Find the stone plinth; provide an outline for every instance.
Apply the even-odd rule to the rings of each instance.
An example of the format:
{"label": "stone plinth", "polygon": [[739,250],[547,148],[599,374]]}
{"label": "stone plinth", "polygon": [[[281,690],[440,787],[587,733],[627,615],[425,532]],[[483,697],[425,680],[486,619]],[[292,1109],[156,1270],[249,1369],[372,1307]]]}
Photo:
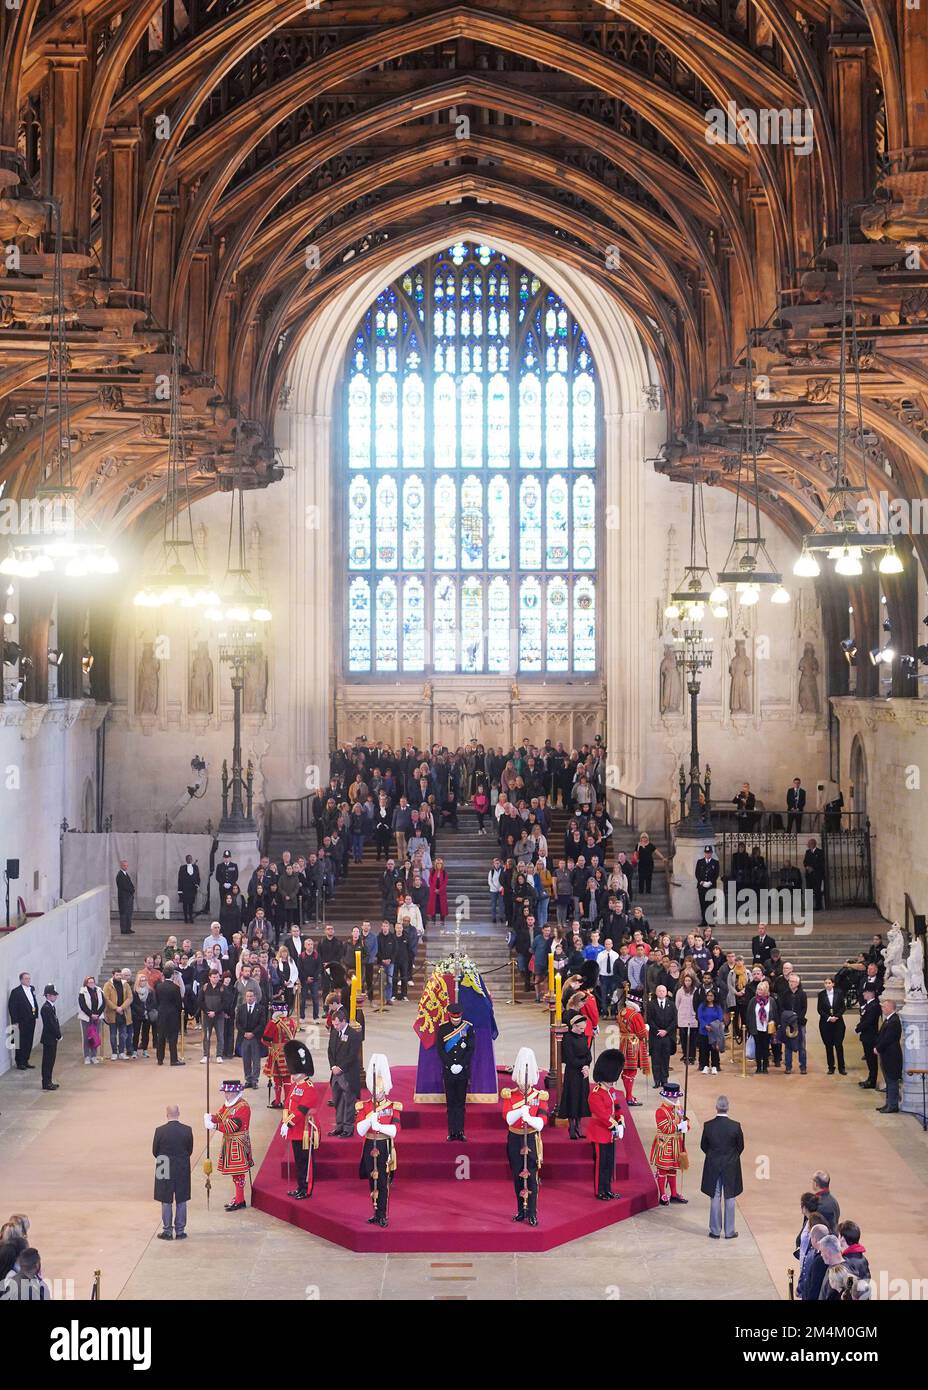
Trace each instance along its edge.
{"label": "stone plinth", "polygon": [[714,843],[714,834],[707,828],[697,834],[689,833],[682,829],[677,830],[673,873],[670,889],[672,916],[676,919],[698,923],[700,919],[700,907],[695,874],[696,863],[703,857],[705,845]]}
{"label": "stone plinth", "polygon": [[901,1107],[903,1111],[917,1115],[921,1119],[925,1113],[925,1102],[921,1076],[908,1076],[909,1069],[928,1069],[928,996],[910,996],[906,1000],[901,1014],[903,1046],[903,1081]]}

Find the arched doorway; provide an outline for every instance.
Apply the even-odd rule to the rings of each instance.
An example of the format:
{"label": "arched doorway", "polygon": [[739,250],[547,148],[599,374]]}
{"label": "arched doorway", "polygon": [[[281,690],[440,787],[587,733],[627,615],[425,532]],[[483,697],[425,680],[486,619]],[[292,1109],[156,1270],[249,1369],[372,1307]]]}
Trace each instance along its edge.
{"label": "arched doorway", "polygon": [[868,779],[866,753],[859,735],[855,735],[852,745],[850,757],[850,791],[851,809],[862,816],[867,815]]}

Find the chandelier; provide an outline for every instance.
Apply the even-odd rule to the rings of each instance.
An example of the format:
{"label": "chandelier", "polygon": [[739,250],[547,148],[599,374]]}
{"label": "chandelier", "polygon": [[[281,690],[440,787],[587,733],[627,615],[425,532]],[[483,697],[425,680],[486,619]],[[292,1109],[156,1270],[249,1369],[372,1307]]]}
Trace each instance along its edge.
{"label": "chandelier", "polygon": [[[49,198],[54,234],[53,276],[40,445],[44,482],[34,497],[16,499],[16,537],[0,564],[0,574],[28,580],[47,573],[74,579],[117,573],[119,566],[98,529],[79,515],[78,496],[72,477],[69,374],[63,268],[63,242],[60,203]],[[53,405],[55,410],[55,443],[49,429]]]}
{"label": "chandelier", "polygon": [[724,618],[728,616],[728,595],[724,588],[714,583],[708,562],[703,490],[697,474],[697,455],[694,448],[689,563],[685,568],[683,578],[678,589],[670,595],[670,602],[664,610],[665,616],[672,621],[681,618],[698,624],[703,620],[706,604],[710,606],[715,617]]}
{"label": "chandelier", "polygon": [[240,476],[234,480],[231,505],[226,572],[219,596],[214,596],[204,615],[212,621],[230,627],[230,634],[220,633],[220,640],[235,641],[234,634],[248,646],[257,642],[262,626],[271,620],[272,615],[265,599],[256,586],[247,563],[244,505],[244,492]]}
{"label": "chandelier", "polygon": [[761,530],[758,471],[758,446],[752,337],[750,332],[746,348],[744,393],[740,436],[733,539],[725,562],[718,576],[719,585],[731,585],[743,606],[757,605],[763,587],[772,588],[771,602],[784,605],[790,601],[789,593],[782,584],[782,575],[776,568],[767,550]]}
{"label": "chandelier", "polygon": [[161,557],[156,571],[145,578],[134,598],[134,605],[145,608],[177,607],[189,609],[201,609],[219,602],[198,553],[193,532],[186,449],[182,423],[179,350],[176,338],[172,338],[170,385],[171,409]]}
{"label": "chandelier", "polygon": [[828,492],[828,501],[814,528],[803,539],[801,553],[794,566],[793,573],[803,577],[816,577],[822,572],[816,555],[823,552],[834,564],[834,573],[847,577],[862,575],[861,555],[871,552],[882,552],[877,569],[883,574],[898,574],[904,569],[890,534],[870,530],[861,524],[858,501],[869,489],[850,485],[847,471],[848,361],[852,368],[856,424],[853,441],[863,450],[866,440],[863,418],[859,344],[857,335],[853,264],[850,250],[849,209],[845,206],[842,235],[842,299],[837,426],[834,481]]}

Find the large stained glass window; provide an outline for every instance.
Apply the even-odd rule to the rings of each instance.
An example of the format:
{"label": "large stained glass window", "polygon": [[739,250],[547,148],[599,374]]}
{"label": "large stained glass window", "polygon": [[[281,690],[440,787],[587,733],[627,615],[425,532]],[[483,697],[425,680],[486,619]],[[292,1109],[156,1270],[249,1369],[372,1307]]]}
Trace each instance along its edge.
{"label": "large stained glass window", "polygon": [[588,674],[598,670],[596,617],[601,505],[597,467],[598,378],[587,340],[567,305],[532,272],[487,246],[458,243],[407,272],[380,294],[361,321],[347,356],[344,515],[348,673]]}

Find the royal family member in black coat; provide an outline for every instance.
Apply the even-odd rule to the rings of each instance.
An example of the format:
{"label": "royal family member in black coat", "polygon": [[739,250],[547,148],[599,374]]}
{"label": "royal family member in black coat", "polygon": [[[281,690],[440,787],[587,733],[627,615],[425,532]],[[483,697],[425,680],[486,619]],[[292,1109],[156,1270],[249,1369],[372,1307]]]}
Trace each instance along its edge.
{"label": "royal family member in black coat", "polygon": [[191,1158],[193,1146],[193,1133],[191,1127],[179,1122],[179,1109],[175,1104],[166,1108],[166,1122],[155,1130],[152,1146],[152,1154],[156,1161],[154,1189],[154,1199],[161,1203],[163,1229],[158,1238],[166,1240],[185,1238],[186,1207],[191,1195]]}
{"label": "royal family member in black coat", "polygon": [[564,1077],[558,1115],[568,1120],[568,1131],[570,1139],[582,1139],[581,1119],[590,1115],[589,1100],[589,1076],[592,1063],[592,1052],[586,1037],[586,1016],[577,1010],[567,1016],[567,1031],[562,1038],[562,1057],[564,1064]]}
{"label": "royal family member in black coat", "polygon": [[729,1117],[729,1102],[727,1097],[719,1096],[716,1102],[716,1117],[704,1125],[700,1146],[705,1156],[701,1185],[701,1192],[710,1197],[710,1237],[719,1239],[722,1233],[724,1203],[724,1234],[726,1239],[735,1238],[735,1199],[743,1191],[743,1183],[740,1156],[744,1148],[744,1135],[740,1124]]}

